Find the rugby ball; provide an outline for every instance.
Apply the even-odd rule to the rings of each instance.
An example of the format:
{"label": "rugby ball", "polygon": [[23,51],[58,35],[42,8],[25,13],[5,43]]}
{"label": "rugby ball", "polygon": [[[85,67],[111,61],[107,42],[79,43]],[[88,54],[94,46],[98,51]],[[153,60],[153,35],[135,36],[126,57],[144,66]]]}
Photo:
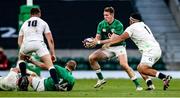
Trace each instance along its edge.
{"label": "rugby ball", "polygon": [[91,46],[92,41],[93,43],[93,38],[86,38],[85,40],[84,38],[83,44],[84,42],[84,46],[87,48],[90,48]]}

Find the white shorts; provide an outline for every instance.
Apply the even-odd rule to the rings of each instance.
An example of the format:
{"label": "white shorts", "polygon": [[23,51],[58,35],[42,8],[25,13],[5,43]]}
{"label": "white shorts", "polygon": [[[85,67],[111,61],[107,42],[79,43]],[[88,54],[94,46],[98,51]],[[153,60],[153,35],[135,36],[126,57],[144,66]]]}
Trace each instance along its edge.
{"label": "white shorts", "polygon": [[151,67],[159,60],[161,56],[161,52],[162,52],[160,48],[158,46],[157,48],[153,48],[146,52],[144,52],[142,53],[142,57],[140,63],[141,64],[145,64]]}
{"label": "white shorts", "polygon": [[46,78],[34,77],[32,79],[32,86],[35,91],[45,91],[44,83],[44,79]]}
{"label": "white shorts", "polygon": [[104,54],[109,58],[116,56],[117,57],[120,55],[126,55],[127,57],[127,54],[125,46],[112,46],[114,47],[110,47],[106,49],[101,49]]}
{"label": "white shorts", "polygon": [[15,89],[17,88],[16,83],[19,78],[19,76],[16,72],[12,71],[10,71],[7,76],[1,78],[0,81],[0,88],[6,91],[16,90]]}
{"label": "white shorts", "polygon": [[24,42],[21,47],[20,49],[20,53],[22,53],[26,55],[30,55],[32,52],[36,52],[36,54],[40,57],[44,56],[45,55],[49,54],[49,52],[46,45],[43,41],[27,41],[29,42]]}

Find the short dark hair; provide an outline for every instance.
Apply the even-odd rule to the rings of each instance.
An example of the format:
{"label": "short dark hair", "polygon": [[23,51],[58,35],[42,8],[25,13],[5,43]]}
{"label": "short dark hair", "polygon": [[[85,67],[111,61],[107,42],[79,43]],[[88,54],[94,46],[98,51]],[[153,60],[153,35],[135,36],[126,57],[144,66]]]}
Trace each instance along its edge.
{"label": "short dark hair", "polygon": [[32,15],[38,14],[42,11],[38,8],[32,8],[30,12],[31,16]]}
{"label": "short dark hair", "polygon": [[114,15],[115,11],[113,7],[105,7],[104,10],[106,12],[110,12],[112,14],[113,13]]}
{"label": "short dark hair", "polygon": [[66,64],[66,66],[70,68],[71,70],[75,70],[77,65],[77,62],[74,60],[69,60]]}
{"label": "short dark hair", "polygon": [[142,17],[141,17],[140,13],[136,12],[133,13],[129,16],[140,21],[142,21]]}

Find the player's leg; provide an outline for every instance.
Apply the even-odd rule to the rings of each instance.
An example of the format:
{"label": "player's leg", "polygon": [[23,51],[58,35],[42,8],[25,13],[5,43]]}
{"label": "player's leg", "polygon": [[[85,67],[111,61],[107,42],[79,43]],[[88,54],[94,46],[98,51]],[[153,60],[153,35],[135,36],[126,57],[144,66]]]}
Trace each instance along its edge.
{"label": "player's leg", "polygon": [[164,90],[165,90],[169,87],[169,83],[172,78],[171,76],[163,74],[164,73],[159,72],[156,70],[152,68],[145,64],[141,64],[139,65],[138,66],[138,70],[140,73],[154,77],[156,77],[162,80],[163,80],[164,84]]}
{"label": "player's leg", "polygon": [[124,46],[118,46],[114,47],[108,48],[110,49],[108,50],[114,53],[116,57],[118,57],[119,62],[120,64],[127,73],[128,75],[131,79],[135,85],[136,86],[136,90],[142,90],[143,89],[140,85],[133,70],[132,69],[128,64],[127,54],[126,49]]}
{"label": "player's leg", "polygon": [[18,68],[19,67],[22,78],[24,76],[26,76],[26,64],[25,60],[27,57],[25,54],[21,53],[19,53],[19,59],[17,63]]}
{"label": "player's leg", "polygon": [[45,65],[46,67],[49,71],[50,75],[54,82],[56,89],[57,90],[58,90],[59,82],[59,81],[55,67],[54,68],[51,58],[52,57],[48,54],[47,54],[43,56],[42,55],[41,59]]}
{"label": "player's leg", "polygon": [[26,65],[25,61],[29,56],[27,54],[32,52],[30,51],[37,50],[35,49],[34,49],[36,45],[34,45],[31,43],[25,42],[27,43],[23,43],[20,48],[18,56],[18,59],[17,66],[20,70],[21,76],[23,76],[21,77],[26,76]]}
{"label": "player's leg", "polygon": [[24,54],[20,52],[19,55],[19,61],[17,62],[17,66],[18,66],[20,70],[21,76],[18,81],[18,86],[20,91],[27,91],[28,90],[28,86],[29,82],[27,81],[28,79],[27,80],[26,66],[26,62],[23,60],[25,60],[27,56]]}
{"label": "player's leg", "polygon": [[159,78],[159,79],[163,80],[164,84],[164,90],[165,90],[169,87],[169,83],[172,78],[170,75],[166,75],[160,72],[159,72],[156,70],[152,68],[153,64],[158,60],[159,60],[159,59],[161,55],[161,51],[159,49],[159,52],[156,48],[156,50],[152,50],[147,53],[143,53],[141,61],[137,68],[140,73],[146,75]]}
{"label": "player's leg", "polygon": [[155,86],[154,86],[152,81],[150,77],[144,74],[140,73],[140,74],[145,81],[148,87],[146,90],[154,90],[155,88]]}
{"label": "player's leg", "polygon": [[96,74],[98,78],[98,80],[97,84],[93,87],[97,88],[101,86],[103,84],[107,82],[105,81],[103,76],[101,72],[101,68],[98,62],[99,61],[107,58],[107,56],[103,53],[101,49],[97,49],[99,50],[95,51],[91,54],[90,54],[89,58],[89,62],[92,69],[96,71]]}
{"label": "player's leg", "polygon": [[59,87],[59,81],[56,70],[54,66],[52,61],[51,56],[49,53],[49,52],[45,44],[46,43],[41,42],[43,43],[39,43],[39,46],[37,52],[36,50],[37,55],[41,58],[41,60],[45,65],[45,66],[49,71],[50,75],[54,82],[56,90],[59,90],[58,85]]}
{"label": "player's leg", "polygon": [[126,54],[120,54],[118,57],[120,64],[127,73],[131,80],[132,80],[136,87],[136,90],[139,91],[143,90],[143,89],[140,85],[140,83],[139,83],[137,78],[132,68],[128,65],[127,56]]}

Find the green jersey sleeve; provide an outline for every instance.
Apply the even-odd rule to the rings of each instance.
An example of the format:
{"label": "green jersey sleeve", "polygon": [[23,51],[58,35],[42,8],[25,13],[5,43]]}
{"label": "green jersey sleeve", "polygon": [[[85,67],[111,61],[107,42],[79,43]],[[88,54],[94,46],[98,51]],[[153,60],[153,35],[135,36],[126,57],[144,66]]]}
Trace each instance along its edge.
{"label": "green jersey sleeve", "polygon": [[102,22],[100,22],[97,27],[97,34],[101,34],[102,30]]}

